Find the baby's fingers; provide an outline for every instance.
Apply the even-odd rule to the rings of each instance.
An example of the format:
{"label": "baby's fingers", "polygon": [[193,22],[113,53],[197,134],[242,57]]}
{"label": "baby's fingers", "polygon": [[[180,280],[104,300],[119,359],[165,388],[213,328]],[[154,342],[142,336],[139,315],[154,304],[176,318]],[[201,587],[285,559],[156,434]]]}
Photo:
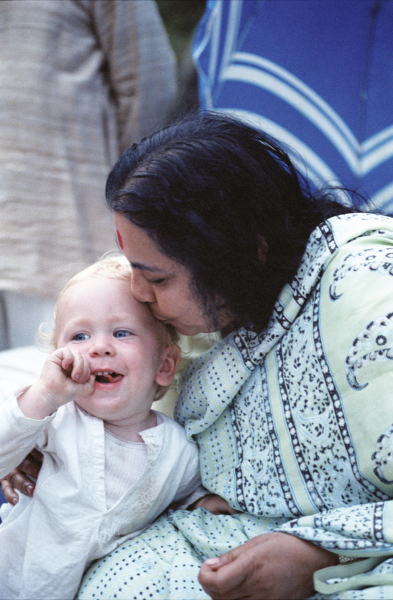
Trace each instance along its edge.
{"label": "baby's fingers", "polygon": [[86,356],[79,353],[80,352],[75,352],[74,354],[73,369],[72,367],[71,377],[75,382],[83,384],[87,383],[91,377],[91,373],[89,364]]}
{"label": "baby's fingers", "polygon": [[71,376],[75,359],[75,353],[71,351],[68,347],[64,347],[57,350],[52,354],[60,360],[60,365],[63,370],[67,375]]}

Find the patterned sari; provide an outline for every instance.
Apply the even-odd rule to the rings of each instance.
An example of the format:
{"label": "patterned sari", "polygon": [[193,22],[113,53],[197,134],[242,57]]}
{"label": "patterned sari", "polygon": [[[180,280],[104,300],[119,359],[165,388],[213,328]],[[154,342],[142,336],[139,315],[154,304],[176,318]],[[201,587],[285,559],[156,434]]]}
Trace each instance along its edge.
{"label": "patterned sari", "polygon": [[176,418],[200,447],[203,486],[226,499],[241,514],[216,516],[201,508],[194,511],[168,511],[138,538],[129,541],[90,568],[83,580],[78,598],[162,598],[186,600],[208,598],[196,580],[201,562],[237,546],[255,536],[272,531],[282,531],[310,541],[335,553],[360,560],[315,573],[316,598],[393,598],[393,474],[393,362],[393,253],[393,218],[355,213],[329,219],[313,231],[295,279],[282,290],[267,330],[258,335],[244,329],[232,333],[190,364],[182,376]]}

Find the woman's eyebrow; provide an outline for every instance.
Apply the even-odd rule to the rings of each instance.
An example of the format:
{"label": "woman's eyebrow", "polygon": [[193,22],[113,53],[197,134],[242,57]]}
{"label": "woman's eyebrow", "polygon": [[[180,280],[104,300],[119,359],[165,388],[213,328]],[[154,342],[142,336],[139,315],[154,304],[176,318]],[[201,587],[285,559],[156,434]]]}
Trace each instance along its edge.
{"label": "woman's eyebrow", "polygon": [[142,263],[137,263],[139,262],[133,263],[135,262],[130,262],[131,267],[134,269],[143,270],[151,272],[158,272],[163,273],[165,272],[161,269],[157,267],[152,267],[145,265]]}

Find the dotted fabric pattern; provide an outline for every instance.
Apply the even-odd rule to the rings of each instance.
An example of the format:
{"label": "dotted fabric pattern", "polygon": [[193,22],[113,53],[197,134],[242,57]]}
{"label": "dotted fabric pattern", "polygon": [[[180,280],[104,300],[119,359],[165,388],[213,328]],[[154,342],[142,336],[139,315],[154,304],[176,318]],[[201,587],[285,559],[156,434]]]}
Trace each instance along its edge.
{"label": "dotted fabric pattern", "polygon": [[188,366],[182,375],[176,418],[199,444],[202,480],[206,489],[223,497],[242,514],[231,516],[209,514],[206,510],[169,512],[143,533],[91,567],[84,578],[78,599],[96,598],[196,600],[208,598],[197,581],[199,566],[207,558],[217,556],[256,536],[274,530],[290,533],[334,552],[357,558],[387,557],[383,567],[366,575],[372,578],[373,596],[360,596],[357,587],[339,593],[339,598],[387,598],[393,570],[389,557],[393,552],[393,488],[391,372],[393,329],[392,309],[393,285],[393,219],[355,213],[327,220],[312,233],[296,278],[280,294],[269,327],[259,335],[242,329],[234,332]]}

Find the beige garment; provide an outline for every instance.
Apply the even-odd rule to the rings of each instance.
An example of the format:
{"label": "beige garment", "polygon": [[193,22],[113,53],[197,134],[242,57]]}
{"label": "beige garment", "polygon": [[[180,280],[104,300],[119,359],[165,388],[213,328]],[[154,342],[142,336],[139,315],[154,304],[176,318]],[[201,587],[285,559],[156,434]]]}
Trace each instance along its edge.
{"label": "beige garment", "polygon": [[154,0],[11,0],[0,3],[0,290],[54,297],[72,274],[116,245],[110,214],[104,204],[104,190],[107,174],[121,152],[133,142],[160,126],[172,107],[176,91],[175,60]]}

